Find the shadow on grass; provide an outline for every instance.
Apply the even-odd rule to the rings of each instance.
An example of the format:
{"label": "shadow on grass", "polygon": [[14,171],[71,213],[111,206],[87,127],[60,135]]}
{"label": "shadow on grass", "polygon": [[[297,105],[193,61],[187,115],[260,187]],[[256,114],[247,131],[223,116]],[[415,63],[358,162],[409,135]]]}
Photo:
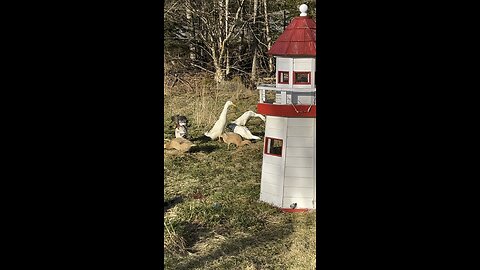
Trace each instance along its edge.
{"label": "shadow on grass", "polygon": [[252,132],[253,135],[258,136],[263,138],[265,134],[265,132]]}
{"label": "shadow on grass", "polygon": [[210,153],[219,148],[218,146],[214,145],[206,145],[198,144],[197,146],[193,147],[190,149],[190,153],[202,152],[209,153]]}
{"label": "shadow on grass", "polygon": [[192,136],[191,141],[193,142],[206,142],[213,141],[210,138],[204,135],[201,135],[201,136],[193,138]]}
{"label": "shadow on grass", "polygon": [[182,235],[185,240],[185,247],[186,249],[194,252],[195,251],[191,249],[201,238],[207,235],[212,231],[207,229],[201,225],[197,223],[185,223],[183,226],[183,231]]}
{"label": "shadow on grass", "polygon": [[[282,245],[281,240],[289,236],[293,231],[293,226],[291,220],[286,224],[272,224],[263,231],[259,231],[250,236],[236,238],[232,238],[218,247],[209,254],[197,257],[187,257],[175,267],[175,269],[186,270],[201,268],[210,263],[222,257],[228,257],[237,255],[246,249],[250,248],[262,248],[262,246],[275,244]],[[253,256],[249,259],[259,264],[263,261],[268,260],[271,256],[255,258],[255,256]],[[193,246],[194,243],[189,241],[189,247]],[[257,265],[261,270],[263,265]],[[270,259],[275,260],[275,257]],[[198,239],[198,237],[193,239]]]}
{"label": "shadow on grass", "polygon": [[164,213],[177,204],[183,202],[183,198],[181,196],[177,196],[167,201],[164,201]]}

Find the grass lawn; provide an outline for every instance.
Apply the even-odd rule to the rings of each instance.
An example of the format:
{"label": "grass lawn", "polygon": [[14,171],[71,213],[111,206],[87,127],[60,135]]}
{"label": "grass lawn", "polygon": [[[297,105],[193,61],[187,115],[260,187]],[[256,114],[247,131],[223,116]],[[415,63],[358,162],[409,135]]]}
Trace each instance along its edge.
{"label": "grass lawn", "polygon": [[[164,150],[164,269],[315,269],[316,241],[315,212],[301,213],[284,213],[274,207],[259,201],[263,140],[237,149],[217,141],[201,142],[188,153],[179,153],[175,150]],[[192,122],[188,132],[194,138],[199,137],[213,126],[227,100],[233,101],[239,108],[230,107],[227,117],[228,122],[234,120],[247,110],[255,111],[259,92],[246,89],[239,84],[231,83],[217,89],[204,82],[190,81],[192,88],[188,89],[178,86],[165,94],[164,125],[164,138],[173,138],[174,131],[169,118],[174,114],[183,114]],[[246,124],[252,133],[263,138],[264,124],[260,118],[253,118]]]}

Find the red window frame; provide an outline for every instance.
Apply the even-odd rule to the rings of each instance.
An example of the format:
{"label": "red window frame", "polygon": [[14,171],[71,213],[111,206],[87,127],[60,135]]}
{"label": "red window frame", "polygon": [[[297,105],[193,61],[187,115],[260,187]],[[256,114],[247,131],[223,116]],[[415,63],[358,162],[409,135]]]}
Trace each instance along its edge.
{"label": "red window frame", "polygon": [[[306,85],[311,84],[311,72],[295,72],[294,70],[293,75],[293,84],[295,84]],[[298,74],[307,74],[308,82],[297,82],[296,79],[296,75]]]}
{"label": "red window frame", "polygon": [[[269,155],[280,157],[282,157],[283,149],[283,139],[276,138],[270,137],[265,137],[264,152],[264,154]],[[281,142],[280,154],[271,153],[272,148],[268,149],[269,142],[273,142],[273,140],[276,140]],[[270,151],[266,151],[269,150],[271,150]]]}
{"label": "red window frame", "polygon": [[[289,84],[290,76],[289,77],[289,72],[287,71],[278,71],[278,83],[281,84]],[[282,82],[282,76],[283,74],[287,74],[288,78],[289,79],[285,82]]]}

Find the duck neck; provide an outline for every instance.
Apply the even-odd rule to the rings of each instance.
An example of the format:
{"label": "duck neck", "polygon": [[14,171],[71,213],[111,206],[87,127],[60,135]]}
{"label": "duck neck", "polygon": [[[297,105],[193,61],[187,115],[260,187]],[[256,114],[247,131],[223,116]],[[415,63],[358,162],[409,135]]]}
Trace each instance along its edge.
{"label": "duck neck", "polygon": [[234,122],[238,125],[245,126],[247,121],[248,121],[251,116],[252,115],[248,112],[245,113]]}
{"label": "duck neck", "polygon": [[229,105],[227,104],[225,104],[223,110],[221,114],[221,117],[226,117]]}

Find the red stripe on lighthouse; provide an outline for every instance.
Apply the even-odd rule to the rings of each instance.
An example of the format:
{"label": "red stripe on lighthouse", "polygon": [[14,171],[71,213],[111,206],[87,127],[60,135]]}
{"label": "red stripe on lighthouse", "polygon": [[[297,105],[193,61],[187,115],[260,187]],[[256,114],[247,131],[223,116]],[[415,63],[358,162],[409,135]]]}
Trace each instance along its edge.
{"label": "red stripe on lighthouse", "polygon": [[257,112],[260,114],[272,116],[290,117],[316,118],[316,105],[304,105],[282,104],[282,105],[263,103],[257,103]]}

